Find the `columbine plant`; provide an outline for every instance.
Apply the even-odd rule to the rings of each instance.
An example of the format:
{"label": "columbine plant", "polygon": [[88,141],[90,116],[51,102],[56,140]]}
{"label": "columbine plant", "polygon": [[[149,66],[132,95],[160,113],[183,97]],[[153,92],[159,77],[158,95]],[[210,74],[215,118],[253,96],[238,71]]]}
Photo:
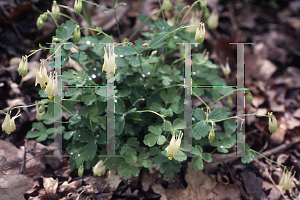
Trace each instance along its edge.
{"label": "columbine plant", "polygon": [[[138,176],[140,167],[149,168],[152,164],[159,165],[160,172],[170,178],[174,176],[174,171],[179,172],[181,162],[187,162],[186,152],[195,155],[191,160],[196,170],[203,170],[203,161],[212,162],[211,153],[205,153],[201,146],[209,145],[215,148],[218,152],[227,153],[229,148],[236,144],[236,133],[240,139],[243,133],[235,130],[236,126],[235,120],[244,116],[236,116],[228,117],[229,109],[225,107],[218,107],[212,110],[210,106],[223,98],[230,102],[230,95],[239,90],[248,90],[243,88],[237,90],[218,88],[192,88],[192,95],[202,102],[201,109],[197,107],[192,110],[193,121],[192,130],[192,148],[184,149],[181,145],[183,134],[186,124],[183,118],[184,92],[184,69],[182,63],[184,57],[184,48],[176,43],[203,43],[205,32],[204,24],[200,22],[200,16],[202,12],[208,13],[205,0],[194,1],[191,6],[178,10],[181,23],[174,23],[171,27],[164,19],[158,18],[151,22],[151,16],[138,15],[138,20],[150,27],[151,31],[142,33],[147,39],[139,39],[132,43],[133,35],[122,44],[117,44],[111,35],[106,34],[98,27],[80,27],[72,18],[57,27],[53,42],[57,42],[61,52],[62,67],[66,66],[70,57],[84,69],[80,71],[68,70],[59,75],[54,71],[48,76],[43,62],[41,62],[40,70],[36,69],[36,80],[35,85],[40,84],[41,88],[40,95],[43,99],[36,104],[46,105],[47,109],[42,117],[43,122],[33,123],[34,131],[28,131],[28,137],[41,141],[54,138],[54,133],[47,129],[44,124],[50,124],[54,122],[54,106],[61,106],[63,112],[70,115],[69,123],[61,128],[64,139],[68,146],[66,150],[70,156],[69,161],[70,168],[78,168],[78,175],[82,176],[84,171],[92,168],[95,176],[105,175],[105,170],[117,167],[126,180],[132,176]],[[193,85],[226,85],[223,79],[218,76],[217,66],[208,60],[208,51],[201,53],[193,53]],[[115,80],[115,122],[115,153],[123,157],[116,157],[102,158],[106,154],[107,134],[106,114],[107,110],[106,81],[113,76]],[[60,5],[53,1],[52,12],[48,14],[57,21],[60,16],[69,17],[59,12],[59,6],[74,11],[85,20],[88,20],[80,14],[87,6],[81,6],[82,1],[75,1],[74,9],[66,6]],[[57,76],[61,77],[63,85],[89,85],[89,88],[68,88],[63,95],[62,105],[55,105],[53,97],[58,93],[57,82]],[[248,163],[260,153],[250,149],[246,142],[242,159],[242,163]],[[8,134],[15,130],[14,120],[18,115],[12,118],[7,113],[2,127]],[[42,47],[38,50],[34,50],[28,57],[43,49],[50,49],[51,56],[45,60],[51,62],[49,66],[54,68],[53,57],[57,50],[52,45],[48,48]],[[194,10],[192,19],[188,25],[182,26],[184,19],[198,2],[201,6],[201,11]],[[277,127],[276,118],[269,113],[269,124],[271,132],[275,132]],[[92,36],[81,36],[79,31],[85,28],[91,30]],[[164,1],[164,6],[152,15],[159,16],[167,7],[168,2]],[[116,3],[112,9],[103,8],[107,11],[116,12],[116,7],[125,3]],[[216,130],[216,123],[223,123],[224,130]],[[47,12],[39,16],[39,21],[47,20]],[[201,99],[201,94],[210,98],[209,102]],[[117,25],[120,41],[123,41],[120,32],[118,21]],[[98,84],[92,78],[101,77]],[[73,105],[81,102],[79,110]],[[209,27],[216,27],[215,20],[207,20],[214,21],[214,25],[210,24]],[[138,147],[143,147],[146,151],[140,151]],[[180,56],[175,57],[180,48]],[[20,65],[23,70],[24,59]],[[74,47],[78,52],[70,51]],[[75,45],[71,40],[79,42]],[[245,116],[255,116],[253,113]],[[106,44],[110,42],[115,44]]]}

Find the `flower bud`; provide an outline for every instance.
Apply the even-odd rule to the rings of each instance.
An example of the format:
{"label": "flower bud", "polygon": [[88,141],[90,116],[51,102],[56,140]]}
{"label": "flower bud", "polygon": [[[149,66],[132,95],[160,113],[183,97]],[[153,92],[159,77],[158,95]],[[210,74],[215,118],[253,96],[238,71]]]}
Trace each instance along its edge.
{"label": "flower bud", "polygon": [[39,113],[43,113],[45,108],[45,105],[43,103],[38,109]]}
{"label": "flower bud", "polygon": [[252,103],[252,99],[253,97],[251,93],[252,92],[248,92],[247,97],[248,104],[249,102],[251,104]]}
{"label": "flower bud", "polygon": [[205,28],[204,23],[201,22],[198,27],[196,31],[195,38],[196,45],[197,47],[198,43],[201,44],[203,43],[205,35]]}
{"label": "flower bud", "polygon": [[47,17],[47,12],[44,13],[39,16],[42,18],[43,22],[45,22],[47,20],[48,16]]}
{"label": "flower bud", "polygon": [[44,23],[43,19],[42,21],[42,17],[41,14],[38,18],[36,24],[37,22],[37,26],[39,30],[43,27]]}
{"label": "flower bud", "polygon": [[54,0],[53,3],[52,8],[51,12],[52,10],[52,15],[55,21],[56,20],[57,21],[60,17],[60,11],[59,6],[58,6],[56,1]]}
{"label": "flower bud", "polygon": [[37,121],[41,121],[42,120],[42,116],[44,113],[44,107],[42,113],[41,111],[40,113],[40,109],[43,105],[44,106],[44,103],[42,106],[41,105],[39,109],[38,105],[36,100],[36,119]]}
{"label": "flower bud", "polygon": [[81,13],[82,9],[82,1],[80,0],[75,0],[74,7],[75,12],[77,15]]}
{"label": "flower bud", "polygon": [[81,177],[83,176],[84,168],[82,164],[78,169],[78,176]]}
{"label": "flower bud", "polygon": [[231,97],[229,95],[227,98],[227,103],[228,107],[231,107],[233,103],[233,101]]}
{"label": "flower bud", "polygon": [[19,66],[18,71],[20,76],[21,75],[23,77],[27,75],[28,69],[28,63],[27,58],[29,57],[25,56],[22,56],[22,59],[20,63],[19,62]]}
{"label": "flower bud", "polygon": [[164,10],[168,11],[172,9],[172,2],[171,4],[170,0],[163,0],[162,6],[161,6],[163,10]]}
{"label": "flower bud", "polygon": [[275,133],[277,129],[277,120],[273,114],[271,113],[273,112],[270,112],[268,113],[269,117],[269,130],[271,133]]}
{"label": "flower bud", "polygon": [[52,41],[56,43],[57,42],[59,42],[59,39],[57,38],[53,38]]}
{"label": "flower bud", "polygon": [[77,25],[74,31],[74,33],[73,37],[74,35],[73,39],[75,43],[78,43],[81,37],[80,27],[81,26]]}
{"label": "flower bud", "polygon": [[218,27],[218,22],[219,18],[218,13],[216,9],[214,9],[209,17],[207,21],[207,24],[210,29],[214,29]]}
{"label": "flower bud", "polygon": [[212,143],[215,137],[215,132],[216,131],[213,130],[209,131],[209,137],[208,135],[209,143]]}

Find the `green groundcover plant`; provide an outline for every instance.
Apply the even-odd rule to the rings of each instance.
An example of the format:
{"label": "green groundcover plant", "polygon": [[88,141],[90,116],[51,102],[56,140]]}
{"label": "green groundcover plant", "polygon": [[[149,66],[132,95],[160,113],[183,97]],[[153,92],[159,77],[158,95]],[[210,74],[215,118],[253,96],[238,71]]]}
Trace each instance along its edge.
{"label": "green groundcover plant", "polygon": [[[37,21],[38,28],[42,28],[44,23],[48,18],[52,17],[57,25],[56,33],[49,48],[41,45],[39,50],[32,50],[31,54],[23,57],[19,67],[19,75],[26,76],[28,68],[27,59],[37,52],[43,49],[48,49],[52,55],[46,59],[51,62],[50,67],[55,68],[54,55],[56,50],[54,43],[59,44],[61,51],[61,68],[65,67],[70,58],[77,62],[84,70],[78,71],[71,69],[63,72],[61,76],[63,85],[84,86],[90,87],[75,87],[63,88],[61,111],[72,116],[65,120],[60,128],[66,150],[70,156],[69,161],[70,168],[78,168],[78,175],[82,175],[84,170],[94,169],[94,175],[104,175],[105,169],[113,169],[116,165],[125,179],[138,176],[141,167],[148,168],[155,164],[159,165],[159,171],[170,178],[174,176],[174,172],[179,172],[181,163],[188,160],[188,154],[193,156],[191,161],[196,170],[203,170],[203,162],[212,162],[211,154],[216,151],[222,153],[228,153],[228,149],[244,139],[244,134],[236,129],[236,119],[244,116],[234,116],[228,117],[230,109],[226,107],[217,107],[210,109],[212,105],[226,97],[229,108],[232,104],[231,95],[238,91],[231,88],[214,87],[195,87],[199,85],[206,86],[226,86],[224,80],[218,74],[218,67],[208,60],[208,53],[192,53],[193,66],[192,71],[193,82],[192,96],[202,101],[202,106],[192,109],[192,143],[184,146],[183,131],[186,127],[184,119],[184,47],[176,43],[197,43],[191,47],[193,52],[200,52],[205,33],[205,25],[200,20],[203,13],[210,29],[218,27],[218,15],[215,9],[212,17],[204,0],[195,1],[191,6],[179,5],[175,7],[171,1],[165,0],[158,11],[150,16],[138,14],[137,18],[142,24],[129,39],[125,38],[125,43],[116,43],[111,35],[106,34],[101,28],[92,26],[87,11],[87,2],[101,8],[98,4],[83,0],[74,0],[74,8],[58,4],[54,0],[52,10],[41,14]],[[58,91],[56,77],[60,76],[56,72],[48,76],[43,62],[41,62],[40,69],[36,69],[36,86],[40,84],[41,89],[39,93],[42,100],[33,105],[39,105],[37,112],[37,119],[43,120],[32,124],[35,130],[28,132],[28,137],[41,141],[55,138],[54,128],[48,128],[54,121],[54,97]],[[108,72],[114,73],[115,81],[115,154],[121,157],[105,157],[106,153],[107,109],[106,84],[107,78],[112,74]],[[77,22],[67,15],[60,13],[60,8],[70,9],[87,22],[88,27],[80,27]],[[240,160],[244,163],[250,163],[251,159],[256,160],[258,152],[252,150],[245,142],[244,151]],[[8,110],[2,127],[9,135],[15,128],[14,121],[18,114],[11,118]],[[149,32],[143,32],[142,36],[147,39],[137,39],[134,43],[130,42],[143,25],[149,26]],[[269,130],[275,134],[277,127],[276,118],[269,112]],[[125,5],[116,1],[114,7],[110,9],[104,8],[104,12],[116,12],[116,7]],[[181,24],[190,11],[193,17],[188,25]],[[174,8],[175,17],[165,20],[165,14]],[[104,81],[101,86],[92,80],[99,74]],[[108,48],[107,43],[113,43],[114,51],[107,54]],[[57,20],[62,16],[68,19],[65,23],[57,24]],[[204,152],[204,146],[210,146],[214,148],[213,152]],[[247,100],[251,102],[252,97],[248,90],[243,88],[248,93]],[[230,68],[227,66],[223,73],[228,76]],[[116,19],[120,41],[122,41],[119,26]],[[92,35],[86,35],[84,29],[88,29]],[[209,98],[205,101],[199,97],[203,95]],[[158,16],[155,21],[150,20],[153,15]],[[74,105],[82,105],[78,111]],[[217,123],[223,129],[217,130]],[[253,113],[245,116],[258,116]],[[72,52],[72,47],[78,51]]]}

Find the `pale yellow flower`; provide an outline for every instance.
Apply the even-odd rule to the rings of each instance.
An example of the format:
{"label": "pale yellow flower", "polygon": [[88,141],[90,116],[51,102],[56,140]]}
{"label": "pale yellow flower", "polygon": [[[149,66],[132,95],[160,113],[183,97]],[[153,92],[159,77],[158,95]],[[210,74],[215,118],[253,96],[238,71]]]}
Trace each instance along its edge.
{"label": "pale yellow flower", "polygon": [[14,120],[18,117],[22,115],[18,113],[21,111],[19,110],[17,114],[14,117],[10,118],[10,114],[7,114],[10,112],[5,113],[6,115],[6,116],[2,125],[2,130],[3,130],[8,134],[9,134],[16,129],[16,126]]}
{"label": "pale yellow flower", "polygon": [[210,29],[214,29],[218,27],[219,18],[218,13],[216,7],[212,12],[207,21],[207,24]]}
{"label": "pale yellow flower", "polygon": [[74,9],[76,14],[80,14],[82,10],[82,1],[80,0],[75,0],[74,7]]}
{"label": "pale yellow flower", "polygon": [[102,164],[104,163],[101,159],[93,168],[94,177],[95,176],[101,176],[105,174],[106,173],[106,169],[104,165]]}
{"label": "pale yellow flower", "polygon": [[52,10],[52,15],[55,20],[57,21],[60,17],[60,11],[59,6],[58,6],[56,1],[54,0],[53,3],[52,8],[51,12]]}
{"label": "pale yellow flower", "polygon": [[[292,184],[296,171],[294,173],[292,177],[291,178],[291,173],[292,169],[289,173],[286,169],[286,167],[283,172],[282,177],[279,183],[279,186],[282,187],[283,190],[290,190],[288,189],[292,188],[293,185]],[[293,170],[293,167],[292,168]]]}
{"label": "pale yellow flower", "polygon": [[183,133],[180,131],[179,135],[176,138],[175,133],[175,132],[174,130],[169,146],[165,149],[167,152],[167,154],[170,154],[169,159],[169,160],[173,160],[171,159],[176,156],[179,152],[179,150]]}
{"label": "pale yellow flower", "polygon": [[51,99],[52,99],[52,98],[56,93],[57,95],[58,90],[57,85],[57,80],[55,81],[54,79],[54,74],[56,78],[57,78],[57,73],[54,73],[53,77],[52,78],[52,74],[50,71],[50,76],[49,76],[47,85],[44,93],[47,94],[48,94],[48,98]]}
{"label": "pale yellow flower", "polygon": [[41,60],[40,69],[39,71],[36,67],[35,69],[36,73],[36,77],[35,86],[37,86],[37,84],[41,84],[40,85],[41,88],[46,87],[46,84],[48,80],[47,71],[43,62]]}
{"label": "pale yellow flower", "polygon": [[168,11],[172,9],[172,2],[171,4],[170,0],[163,0],[163,2],[161,6],[163,10],[164,10]]}
{"label": "pale yellow flower", "polygon": [[[111,76],[112,70],[115,75],[116,64],[115,66],[115,57],[114,50],[113,46],[107,44],[105,49],[105,46],[104,49],[105,52],[104,57],[104,62],[102,70],[103,71],[101,72],[106,71],[108,75],[108,78],[112,77]],[[109,51],[109,54],[106,52]]]}
{"label": "pale yellow flower", "polygon": [[196,46],[199,44],[197,43],[201,44],[203,43],[205,35],[205,28],[204,23],[201,22],[197,28],[196,30],[195,37]]}
{"label": "pale yellow flower", "polygon": [[221,68],[223,72],[223,74],[227,77],[231,72],[231,70],[229,66],[229,59],[227,56],[226,61],[225,67],[221,62]]}

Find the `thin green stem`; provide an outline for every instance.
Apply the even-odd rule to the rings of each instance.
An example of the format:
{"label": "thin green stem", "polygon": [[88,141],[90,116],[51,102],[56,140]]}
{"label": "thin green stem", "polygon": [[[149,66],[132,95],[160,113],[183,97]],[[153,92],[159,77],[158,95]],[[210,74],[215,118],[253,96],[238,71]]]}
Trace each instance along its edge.
{"label": "thin green stem", "polygon": [[187,15],[196,4],[197,3],[199,2],[197,1],[195,1],[191,6],[187,12],[186,12],[179,25],[180,26],[183,22]]}
{"label": "thin green stem", "polygon": [[142,101],[146,100],[143,98],[139,98],[141,99],[137,99],[131,106],[128,110],[130,110],[137,102],[142,100]]}
{"label": "thin green stem", "polygon": [[234,90],[229,92],[225,95],[212,102],[210,105],[211,105],[226,97],[227,96],[228,96],[235,92],[236,91],[244,90],[248,90],[250,89],[242,88],[238,88],[240,89],[236,89]]}
{"label": "thin green stem", "polygon": [[284,168],[286,168],[284,165],[280,164],[275,161],[272,160],[268,158],[262,154],[252,149],[250,149],[250,151],[260,155],[271,162],[275,164],[277,164]]}
{"label": "thin green stem", "polygon": [[89,1],[83,0],[81,1],[84,2],[97,6],[95,7],[99,7],[102,8],[106,10],[111,10],[107,8],[99,5],[95,3]]}
{"label": "thin green stem", "polygon": [[55,19],[52,14],[48,9],[47,11],[53,19],[56,25],[57,28],[58,26],[58,25]]}
{"label": "thin green stem", "polygon": [[116,23],[119,36],[120,43],[121,41],[122,43],[122,39],[119,26],[116,14],[116,9],[118,0],[116,0],[114,4],[114,10],[113,10]]}

